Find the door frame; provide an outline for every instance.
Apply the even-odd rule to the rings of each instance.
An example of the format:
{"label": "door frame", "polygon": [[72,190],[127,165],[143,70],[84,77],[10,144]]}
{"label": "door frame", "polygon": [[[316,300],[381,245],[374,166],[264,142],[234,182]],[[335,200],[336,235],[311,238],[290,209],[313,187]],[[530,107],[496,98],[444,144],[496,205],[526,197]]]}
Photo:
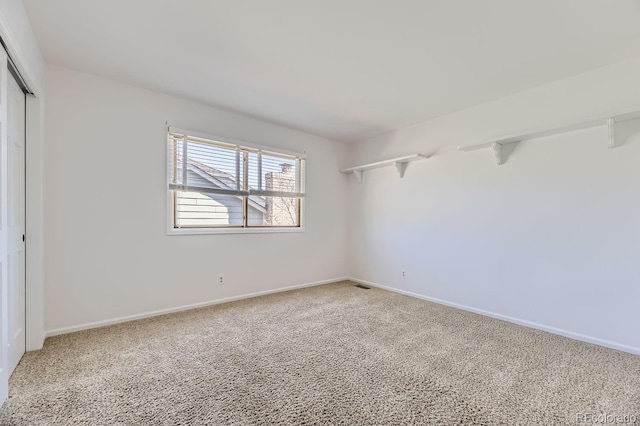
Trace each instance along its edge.
{"label": "door frame", "polygon": [[4,401],[8,396],[9,362],[10,354],[8,337],[9,333],[8,274],[8,236],[9,232],[8,225],[8,210],[7,206],[8,196],[8,91],[8,58],[4,51],[0,51],[0,263],[1,267],[0,272],[0,310],[2,316],[0,320],[0,343],[2,350],[0,357],[0,401]]}

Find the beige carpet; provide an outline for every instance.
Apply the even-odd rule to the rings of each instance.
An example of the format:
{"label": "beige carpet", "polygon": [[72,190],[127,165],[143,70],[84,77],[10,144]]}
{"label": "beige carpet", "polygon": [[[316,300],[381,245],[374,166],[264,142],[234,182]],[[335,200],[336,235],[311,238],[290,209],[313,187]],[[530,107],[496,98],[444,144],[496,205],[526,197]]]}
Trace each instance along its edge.
{"label": "beige carpet", "polygon": [[640,357],[600,347],[376,289],[363,290],[345,282],[272,295],[47,339],[44,350],[26,354],[10,380],[10,398],[0,411],[0,425],[174,425],[334,424],[345,425],[454,424],[579,424],[576,414],[640,415]]}

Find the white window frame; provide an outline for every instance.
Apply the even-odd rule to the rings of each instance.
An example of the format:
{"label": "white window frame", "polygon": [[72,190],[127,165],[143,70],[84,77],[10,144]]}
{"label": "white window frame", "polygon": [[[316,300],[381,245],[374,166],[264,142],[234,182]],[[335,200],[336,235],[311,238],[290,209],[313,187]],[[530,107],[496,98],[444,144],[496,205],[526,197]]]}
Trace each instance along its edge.
{"label": "white window frame", "polygon": [[[250,234],[273,233],[298,233],[305,232],[305,197],[300,197],[299,220],[299,226],[295,227],[227,227],[175,228],[175,224],[174,191],[167,188],[166,195],[166,235],[197,235],[220,234]],[[216,141],[240,146],[252,149],[260,150],[305,158],[305,152],[298,152],[286,149],[255,144],[224,137],[188,130],[177,128],[172,126],[167,128],[167,143],[171,133],[178,134],[187,134],[194,137]],[[165,165],[165,183],[170,179],[168,168]],[[169,161],[168,152],[165,145],[165,164]]]}

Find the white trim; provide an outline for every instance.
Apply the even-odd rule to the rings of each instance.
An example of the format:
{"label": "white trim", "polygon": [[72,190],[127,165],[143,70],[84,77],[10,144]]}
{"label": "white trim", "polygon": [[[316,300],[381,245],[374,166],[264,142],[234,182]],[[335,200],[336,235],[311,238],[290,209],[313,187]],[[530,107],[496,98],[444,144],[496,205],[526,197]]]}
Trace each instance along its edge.
{"label": "white trim", "polygon": [[308,283],[279,288],[275,289],[218,299],[186,305],[127,316],[121,317],[73,326],[50,330],[45,333],[45,338],[90,329],[102,327],[116,324],[131,321],[199,308],[246,299],[282,292],[328,284],[349,280],[345,277],[341,277]]}
{"label": "white trim", "polygon": [[347,279],[354,282],[412,297],[470,312],[497,319],[554,334],[580,341],[610,348],[637,355],[640,355],[640,347],[636,347],[598,338],[591,336],[562,329],[533,322],[480,309],[419,294],[404,290],[399,289],[352,277],[348,277]]}
{"label": "white trim", "polygon": [[208,228],[204,227],[186,228],[172,228],[167,229],[167,236],[182,235],[199,235],[222,234],[249,234],[272,233],[302,233],[306,231],[301,225],[300,227],[227,227],[213,228],[215,227]]}
{"label": "white trim", "polygon": [[43,346],[45,337],[44,317],[45,283],[45,274],[44,261],[45,255],[44,242],[44,97],[27,96],[26,163],[26,291],[26,351],[40,350]]}
{"label": "white trim", "polygon": [[9,250],[9,233],[7,216],[8,210],[8,179],[9,175],[8,168],[8,92],[8,78],[9,74],[7,66],[8,56],[0,46],[0,406],[8,397],[8,384],[10,373],[10,364],[9,359],[11,355],[9,331],[9,310],[8,295],[9,279],[7,266]]}

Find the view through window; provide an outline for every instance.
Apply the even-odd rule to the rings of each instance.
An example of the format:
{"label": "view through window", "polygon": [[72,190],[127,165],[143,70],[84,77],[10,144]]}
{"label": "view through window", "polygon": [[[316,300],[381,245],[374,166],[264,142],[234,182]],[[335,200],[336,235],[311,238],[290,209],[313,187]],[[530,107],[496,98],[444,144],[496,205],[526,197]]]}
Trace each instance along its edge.
{"label": "view through window", "polygon": [[270,150],[261,149],[191,136],[184,132],[169,131],[168,185],[173,194],[173,228],[270,227],[301,227],[301,200],[304,195],[304,161],[302,157]]}

